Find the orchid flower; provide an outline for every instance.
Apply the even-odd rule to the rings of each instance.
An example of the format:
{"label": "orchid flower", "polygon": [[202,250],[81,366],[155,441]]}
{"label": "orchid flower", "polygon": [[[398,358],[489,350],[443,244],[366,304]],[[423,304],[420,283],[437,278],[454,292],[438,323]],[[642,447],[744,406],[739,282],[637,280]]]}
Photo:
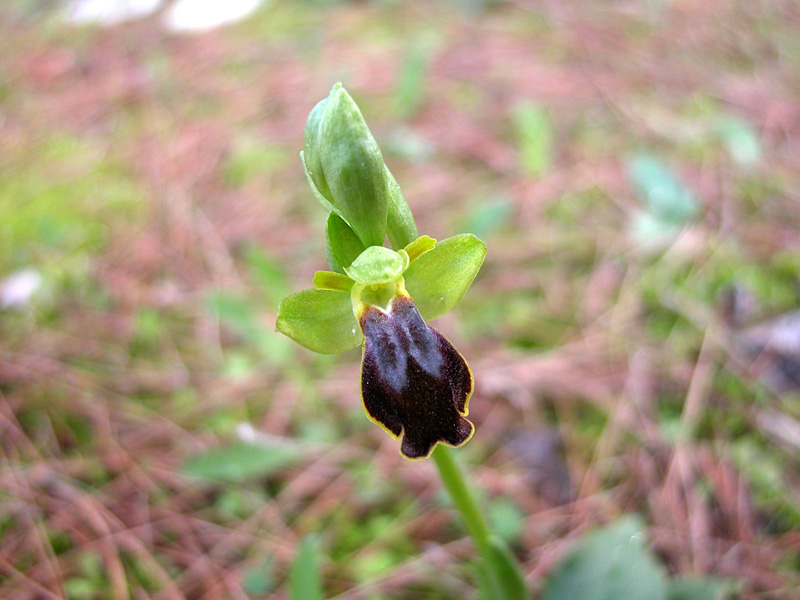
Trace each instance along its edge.
{"label": "orchid flower", "polygon": [[[463,297],[483,263],[487,247],[472,234],[461,234],[438,242],[429,236],[418,236],[414,220],[397,183],[384,164],[379,150],[357,107],[343,87],[335,85],[330,95],[312,110],[306,125],[304,151],[301,155],[307,178],[317,199],[329,210],[326,231],[326,252],[331,271],[318,271],[313,278],[314,287],[288,296],[279,307],[276,329],[310,350],[321,353],[337,353],[362,345],[361,394],[367,416],[397,438],[402,438],[400,451],[408,459],[428,457],[437,443],[458,447],[470,440],[475,426],[466,418],[474,381],[467,363],[443,335],[425,323],[452,310]],[[387,236],[394,249],[382,246]]]}
{"label": "orchid flower", "polygon": [[[362,345],[361,394],[367,417],[401,440],[400,453],[409,460],[431,457],[482,559],[475,568],[481,595],[488,600],[523,600],[531,596],[519,564],[502,539],[493,534],[480,509],[480,503],[451,452],[437,444],[459,447],[470,439],[475,428],[468,418],[468,403],[473,390],[473,377],[465,360],[445,337],[426,323],[452,310],[464,296],[484,261],[487,247],[472,234],[461,234],[439,241],[418,233],[413,216],[356,104],[340,84],[335,84],[328,97],[314,106],[307,120],[301,159],[313,194],[328,211],[325,236],[326,255],[331,271],[316,271],[312,288],[289,295],[279,306],[276,329],[310,350],[322,353],[338,353]],[[387,237],[392,249],[383,245]]]}

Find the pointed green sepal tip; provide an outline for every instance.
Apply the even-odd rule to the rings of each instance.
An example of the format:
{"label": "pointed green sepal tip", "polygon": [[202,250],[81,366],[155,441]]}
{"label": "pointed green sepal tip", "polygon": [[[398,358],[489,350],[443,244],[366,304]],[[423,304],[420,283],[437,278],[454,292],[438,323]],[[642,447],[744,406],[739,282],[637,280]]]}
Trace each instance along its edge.
{"label": "pointed green sepal tip", "polygon": [[395,281],[400,277],[409,265],[409,255],[403,250],[397,252],[381,246],[372,246],[363,251],[345,271],[349,277],[361,284],[369,286],[386,284]]}
{"label": "pointed green sepal tip", "polygon": [[486,253],[486,245],[472,234],[461,234],[436,242],[434,247],[420,255],[409,266],[404,275],[406,289],[416,303],[424,319],[431,320],[443,315],[453,309],[461,300],[473,281],[483,263]]}
{"label": "pointed green sepal tip", "polygon": [[465,418],[468,414],[468,402],[473,389],[473,379],[467,363],[446,338],[425,323],[413,301],[408,296],[396,296],[387,312],[373,306],[366,306],[360,315],[360,324],[364,334],[362,369],[362,398],[367,416],[397,438],[402,436],[401,454],[408,459],[420,459],[428,457],[438,442],[455,447],[465,444],[474,432],[474,425]]}
{"label": "pointed green sepal tip", "polygon": [[339,291],[309,289],[290,295],[280,303],[276,325],[276,330],[292,339],[306,348],[319,353],[330,354],[342,352],[358,346],[362,339],[362,333],[353,313],[350,295]]}

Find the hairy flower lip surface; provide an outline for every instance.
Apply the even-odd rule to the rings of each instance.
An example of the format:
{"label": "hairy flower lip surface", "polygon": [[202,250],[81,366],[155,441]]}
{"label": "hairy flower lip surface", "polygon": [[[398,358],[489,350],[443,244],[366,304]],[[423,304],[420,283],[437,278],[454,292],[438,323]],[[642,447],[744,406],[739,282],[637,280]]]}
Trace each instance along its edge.
{"label": "hairy flower lip surface", "polygon": [[366,412],[371,419],[396,437],[402,437],[401,452],[408,459],[426,458],[438,442],[455,447],[463,445],[470,439],[474,431],[474,425],[465,418],[468,413],[468,402],[473,389],[473,379],[467,363],[446,338],[425,323],[412,299],[402,293],[395,297],[386,311],[367,304],[361,312],[359,320],[364,336],[362,367],[362,398]]}

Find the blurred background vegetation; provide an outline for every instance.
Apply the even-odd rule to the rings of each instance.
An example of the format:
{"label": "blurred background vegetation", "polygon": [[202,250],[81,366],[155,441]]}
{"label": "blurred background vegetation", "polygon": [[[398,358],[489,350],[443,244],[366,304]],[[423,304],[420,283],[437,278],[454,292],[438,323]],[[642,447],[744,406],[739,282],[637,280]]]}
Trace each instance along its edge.
{"label": "blurred background vegetation", "polygon": [[[397,443],[364,417],[358,393],[359,351],[333,357],[312,355],[273,332],[277,302],[288,292],[304,288],[324,265],[323,212],[311,195],[298,158],[306,115],[341,80],[361,107],[418,221],[420,232],[439,238],[472,231],[490,246],[486,265],[457,312],[435,322],[470,361],[478,383],[470,408],[478,433],[459,454],[482,489],[494,527],[512,544],[534,589],[560,598],[546,579],[587,531],[637,512],[658,566],[674,577],[709,576],[736,582],[741,598],[795,598],[800,576],[800,319],[797,315],[800,260],[800,5],[788,0],[452,1],[263,1],[244,18],[208,28],[176,23],[179,1],[110,22],[87,22],[78,5],[42,0],[6,0],[0,9],[0,596],[10,599],[210,599],[287,598],[317,565],[326,597],[345,599],[475,598],[468,563],[474,551],[447,506],[431,464],[403,461]],[[714,598],[695,591],[675,598]]]}

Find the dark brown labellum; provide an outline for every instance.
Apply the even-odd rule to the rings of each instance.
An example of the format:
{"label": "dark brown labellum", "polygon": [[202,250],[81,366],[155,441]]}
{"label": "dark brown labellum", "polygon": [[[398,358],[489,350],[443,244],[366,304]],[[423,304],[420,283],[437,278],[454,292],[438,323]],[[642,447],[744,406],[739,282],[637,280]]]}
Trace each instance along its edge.
{"label": "dark brown labellum", "polygon": [[456,447],[468,441],[474,430],[472,423],[464,418],[468,413],[468,401],[473,389],[471,372],[465,361],[446,338],[425,323],[413,301],[408,296],[398,296],[393,299],[389,312],[385,312],[375,306],[367,306],[361,314],[360,323],[365,337],[362,367],[362,396],[365,408],[370,417],[395,436],[402,436],[401,453],[409,459],[426,458],[438,441]]}

